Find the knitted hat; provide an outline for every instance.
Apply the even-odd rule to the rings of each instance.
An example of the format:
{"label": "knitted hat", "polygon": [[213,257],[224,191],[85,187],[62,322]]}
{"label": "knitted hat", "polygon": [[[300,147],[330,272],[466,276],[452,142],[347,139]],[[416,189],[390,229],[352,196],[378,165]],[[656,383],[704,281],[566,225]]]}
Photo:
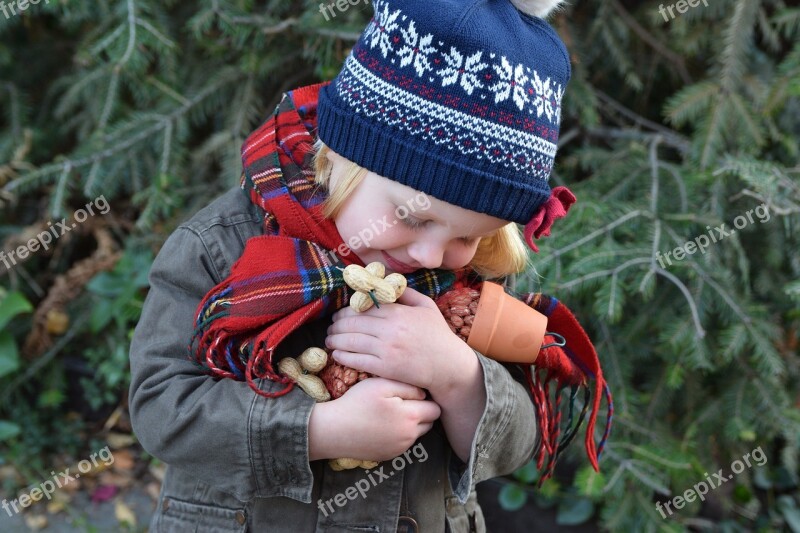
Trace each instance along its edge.
{"label": "knitted hat", "polygon": [[[335,79],[320,91],[318,107],[318,136],[333,151],[367,169],[449,203],[506,220],[526,224],[526,240],[529,233],[548,234],[548,228],[530,226],[534,218],[553,221],[543,210],[552,194],[548,182],[556,153],[562,98],[571,73],[567,49],[555,31],[542,18],[562,2],[552,0],[374,0],[375,13]],[[560,190],[558,196],[565,213],[575,197]]]}

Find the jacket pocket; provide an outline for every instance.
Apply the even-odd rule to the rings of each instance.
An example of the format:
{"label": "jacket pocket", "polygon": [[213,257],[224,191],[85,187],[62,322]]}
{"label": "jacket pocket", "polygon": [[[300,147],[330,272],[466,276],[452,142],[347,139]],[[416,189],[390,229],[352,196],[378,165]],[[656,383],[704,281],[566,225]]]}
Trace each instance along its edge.
{"label": "jacket pocket", "polygon": [[486,533],[486,527],[482,511],[477,501],[477,495],[474,487],[463,506],[454,495],[446,496],[445,502],[446,516],[449,533]]}
{"label": "jacket pocket", "polygon": [[324,527],[324,532],[329,533],[380,533],[380,527],[371,525],[342,524],[336,524],[336,525]]}
{"label": "jacket pocket", "polygon": [[245,533],[247,529],[247,516],[244,508],[236,509],[190,502],[170,497],[164,497],[155,518],[152,522],[153,528],[152,533]]}

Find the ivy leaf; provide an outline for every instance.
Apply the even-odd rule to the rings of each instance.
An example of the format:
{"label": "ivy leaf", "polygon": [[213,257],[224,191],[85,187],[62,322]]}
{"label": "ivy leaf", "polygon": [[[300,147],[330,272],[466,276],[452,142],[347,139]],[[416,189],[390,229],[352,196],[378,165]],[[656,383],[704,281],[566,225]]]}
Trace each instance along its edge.
{"label": "ivy leaf", "polygon": [[21,292],[16,292],[6,293],[3,297],[3,292],[0,292],[0,330],[4,328],[9,321],[16,315],[32,311],[32,306]]}
{"label": "ivy leaf", "polygon": [[499,502],[502,508],[507,511],[516,511],[522,508],[525,504],[527,500],[527,494],[523,488],[514,483],[509,483],[502,488],[499,494]]}
{"label": "ivy leaf", "polygon": [[11,439],[15,437],[20,434],[21,428],[17,424],[7,421],[0,420],[0,442]]}
{"label": "ivy leaf", "polygon": [[7,332],[0,332],[0,377],[2,377],[16,371],[19,367],[19,362],[18,349],[12,335]]}
{"label": "ivy leaf", "polygon": [[538,471],[536,467],[536,462],[533,460],[528,463],[514,472],[514,477],[521,482],[526,484],[530,484],[534,482],[538,479]]}
{"label": "ivy leaf", "polygon": [[566,496],[559,506],[556,521],[558,525],[578,525],[584,523],[590,519],[594,513],[594,505],[592,501],[586,498],[570,496]]}

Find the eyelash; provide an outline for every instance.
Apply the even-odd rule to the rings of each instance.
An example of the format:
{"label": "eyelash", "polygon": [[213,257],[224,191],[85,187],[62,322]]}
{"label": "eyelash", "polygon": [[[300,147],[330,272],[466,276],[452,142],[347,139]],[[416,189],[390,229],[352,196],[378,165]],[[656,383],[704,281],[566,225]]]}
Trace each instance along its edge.
{"label": "eyelash", "polygon": [[[417,231],[425,226],[425,222],[421,222],[415,219],[409,218],[402,218],[403,223],[412,230]],[[459,239],[464,245],[468,246],[474,244],[479,238],[471,238],[463,237]]]}

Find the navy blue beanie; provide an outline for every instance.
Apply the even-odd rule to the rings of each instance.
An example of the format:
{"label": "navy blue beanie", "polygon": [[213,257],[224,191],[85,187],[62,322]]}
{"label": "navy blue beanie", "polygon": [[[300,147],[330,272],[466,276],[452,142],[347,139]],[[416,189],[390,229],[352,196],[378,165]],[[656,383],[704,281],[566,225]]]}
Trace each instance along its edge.
{"label": "navy blue beanie", "polygon": [[374,0],[375,13],[335,79],[320,91],[318,106],[318,136],[331,150],[367,169],[448,203],[526,225],[552,195],[548,182],[556,153],[562,98],[571,73],[567,49],[553,28],[533,13],[544,14],[560,2],[529,1],[533,8],[525,12],[517,8],[524,0],[408,0]]}

